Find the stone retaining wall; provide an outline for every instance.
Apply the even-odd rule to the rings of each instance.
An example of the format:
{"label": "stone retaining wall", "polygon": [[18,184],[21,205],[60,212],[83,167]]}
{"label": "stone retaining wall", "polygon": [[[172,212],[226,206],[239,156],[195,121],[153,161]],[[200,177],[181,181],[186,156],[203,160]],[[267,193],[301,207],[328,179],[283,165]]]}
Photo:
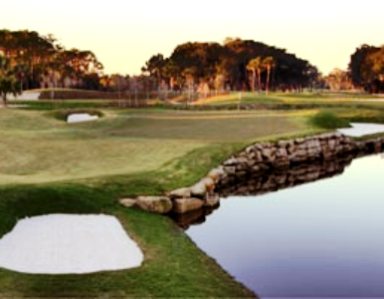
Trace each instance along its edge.
{"label": "stone retaining wall", "polygon": [[285,140],[274,143],[258,143],[250,146],[226,160],[218,167],[210,171],[208,175],[192,186],[175,190],[162,197],[139,197],[135,199],[124,199],[120,202],[126,206],[134,205],[145,210],[157,213],[166,214],[170,213],[183,214],[201,209],[213,207],[219,204],[219,194],[231,195],[227,192],[221,192],[221,190],[231,190],[231,186],[250,178],[260,177],[277,170],[284,172],[304,164],[324,162],[346,156],[352,156],[363,155],[382,151],[384,146],[384,138],[379,138],[363,141],[358,141],[338,133],[328,133],[310,137]]}

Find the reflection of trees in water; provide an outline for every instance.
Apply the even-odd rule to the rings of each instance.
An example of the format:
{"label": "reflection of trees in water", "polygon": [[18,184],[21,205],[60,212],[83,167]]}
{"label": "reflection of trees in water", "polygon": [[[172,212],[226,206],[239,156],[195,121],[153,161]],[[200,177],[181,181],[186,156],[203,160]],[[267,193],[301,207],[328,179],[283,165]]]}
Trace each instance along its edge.
{"label": "reflection of trees in water", "polygon": [[[228,185],[218,186],[216,191],[222,197],[227,197],[236,195],[241,196],[254,196],[268,193],[319,180],[332,177],[343,173],[345,168],[350,165],[355,156],[351,155],[338,158],[331,161],[314,162],[310,164],[301,164],[284,171],[273,171],[267,172],[262,175],[258,173],[254,175],[250,174],[247,178],[244,178],[236,182],[232,182]],[[184,229],[188,229],[190,225],[195,225],[204,223],[208,215],[214,212],[220,206],[213,208],[207,208],[180,215],[172,215],[172,218],[176,221],[178,225]]]}

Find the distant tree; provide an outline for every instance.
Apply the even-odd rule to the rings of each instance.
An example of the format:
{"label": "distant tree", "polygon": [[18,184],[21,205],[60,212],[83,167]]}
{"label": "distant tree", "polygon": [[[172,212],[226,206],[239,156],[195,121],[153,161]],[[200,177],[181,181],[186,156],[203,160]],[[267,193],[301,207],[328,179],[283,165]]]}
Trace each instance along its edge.
{"label": "distant tree", "polygon": [[271,70],[276,67],[276,64],[274,58],[270,56],[268,56],[263,59],[261,63],[262,67],[266,70],[267,74],[266,75],[266,86],[265,84],[266,93],[268,96],[270,85]]}
{"label": "distant tree", "polygon": [[251,86],[252,91],[255,91],[256,87],[256,83],[258,87],[259,92],[261,89],[261,75],[262,61],[261,57],[257,57],[252,59],[251,59],[246,66],[247,70],[251,71],[252,75]]}
{"label": "distant tree", "polygon": [[365,44],[355,50],[355,51],[351,56],[350,62],[349,65],[349,70],[353,84],[357,87],[364,87],[364,86],[367,82],[366,83],[366,78],[363,78],[363,74],[364,70],[367,66],[366,63],[366,59],[369,54],[375,52],[379,49],[376,47],[370,46]]}
{"label": "distant tree", "polygon": [[384,47],[380,47],[382,48],[366,45],[364,45],[359,48],[352,54],[351,59],[349,66],[349,71],[351,75],[353,83],[357,87],[361,87],[370,92],[376,93],[377,92],[384,92]]}
{"label": "distant tree", "polygon": [[163,69],[165,65],[165,60],[163,55],[162,54],[158,54],[153,56],[145,63],[145,65],[142,69],[143,72],[148,72],[150,76],[153,76],[160,81],[161,77],[162,77]]}
{"label": "distant tree", "polygon": [[338,69],[334,69],[330,74],[325,77],[324,78],[325,83],[327,88],[328,88],[334,91],[347,90],[353,89],[353,85],[348,72]]}
{"label": "distant tree", "polygon": [[18,79],[16,70],[18,69],[13,66],[12,66],[9,59],[1,55],[0,56],[0,93],[3,103],[4,106],[7,106],[7,98],[8,94],[12,94],[16,96],[21,93],[21,83]]}

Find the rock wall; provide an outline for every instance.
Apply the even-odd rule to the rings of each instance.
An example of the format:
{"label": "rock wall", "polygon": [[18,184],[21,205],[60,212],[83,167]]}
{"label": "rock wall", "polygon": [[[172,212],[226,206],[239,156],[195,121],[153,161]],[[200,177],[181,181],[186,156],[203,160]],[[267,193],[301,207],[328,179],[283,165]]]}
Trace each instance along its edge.
{"label": "rock wall", "polygon": [[[258,143],[250,146],[226,160],[218,167],[210,171],[208,175],[192,186],[175,190],[162,197],[139,197],[135,199],[124,199],[120,202],[126,206],[136,206],[142,209],[157,213],[166,214],[170,213],[179,214],[184,214],[203,209],[210,209],[220,204],[219,194],[222,196],[238,194],[240,189],[235,187],[240,185],[244,182],[250,181],[261,188],[244,187],[243,192],[250,195],[249,190],[253,190],[254,194],[265,192],[277,187],[280,180],[282,185],[286,183],[293,184],[297,181],[307,182],[332,173],[332,169],[327,168],[327,163],[334,160],[350,162],[358,155],[363,155],[382,151],[384,146],[384,138],[379,138],[363,141],[358,141],[338,133],[328,133],[310,137],[279,141],[275,143]],[[274,177],[274,183],[261,184],[267,176],[271,172],[280,173]],[[300,173],[303,165],[309,166],[310,172],[306,166],[307,173]],[[334,169],[335,173],[344,167],[340,166]]]}
{"label": "rock wall", "polygon": [[225,197],[237,195],[242,196],[253,196],[268,193],[318,180],[335,176],[343,173],[345,168],[351,163],[356,156],[351,154],[326,161],[314,161],[310,163],[304,163],[290,167],[289,169],[279,170],[273,170],[262,175],[250,174],[247,178],[228,184],[226,184],[221,187],[217,187],[216,191],[220,194],[221,197]]}
{"label": "rock wall", "polygon": [[298,138],[291,140],[280,141],[276,143],[262,143],[253,145],[248,147],[243,151],[235,155],[223,163],[222,168],[223,172],[218,181],[216,186],[223,186],[242,179],[250,174],[261,174],[275,169],[280,170],[288,169],[296,165],[318,161],[328,161],[342,155],[350,154],[358,151],[357,143],[352,139],[341,134],[335,133],[323,134],[305,138]]}

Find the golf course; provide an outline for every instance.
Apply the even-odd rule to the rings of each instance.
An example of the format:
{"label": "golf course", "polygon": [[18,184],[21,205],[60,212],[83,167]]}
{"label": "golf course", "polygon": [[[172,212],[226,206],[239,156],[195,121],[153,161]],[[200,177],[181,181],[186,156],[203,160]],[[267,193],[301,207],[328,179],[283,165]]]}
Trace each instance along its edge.
{"label": "golf course", "polygon": [[[19,219],[46,214],[106,214],[116,216],[129,234],[143,250],[144,262],[142,266],[134,269],[81,275],[41,275],[23,274],[3,269],[0,270],[0,296],[5,297],[19,296],[38,297],[88,297],[97,296],[114,297],[252,297],[256,296],[222,270],[216,262],[202,252],[170,218],[120,206],[118,199],[143,195],[161,195],[173,189],[193,184],[206,174],[209,170],[248,145],[260,141],[271,141],[309,135],[330,130],[329,123],[315,122],[316,116],[326,111],[336,119],[345,121],[358,120],[377,122],[383,121],[384,106],[379,99],[372,101],[361,95],[330,94],[264,95],[249,93],[244,95],[239,106],[237,94],[200,101],[187,109],[177,106],[156,106],[139,109],[100,108],[100,101],[92,106],[92,102],[77,100],[56,102],[45,101],[22,102],[21,108],[11,108],[21,102],[11,102],[8,108],[0,109],[1,142],[0,179],[0,236],[9,232]],[[66,123],[64,116],[79,111],[96,111],[101,117],[95,121],[72,124]],[[233,103],[241,109],[223,109]],[[248,108],[249,104],[256,105],[253,109]]]}

